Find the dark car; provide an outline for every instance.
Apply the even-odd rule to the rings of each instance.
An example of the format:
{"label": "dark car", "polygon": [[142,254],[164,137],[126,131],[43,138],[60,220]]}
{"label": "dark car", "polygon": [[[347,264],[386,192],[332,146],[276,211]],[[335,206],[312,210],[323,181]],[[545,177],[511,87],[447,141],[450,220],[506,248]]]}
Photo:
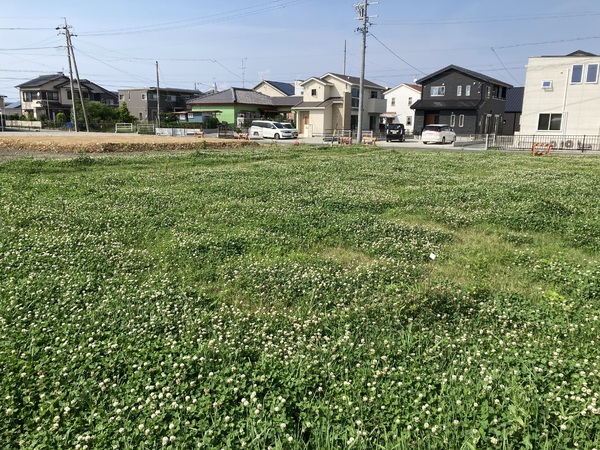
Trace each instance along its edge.
{"label": "dark car", "polygon": [[387,142],[396,140],[402,143],[405,139],[405,132],[404,125],[400,123],[390,124],[387,126],[386,137]]}

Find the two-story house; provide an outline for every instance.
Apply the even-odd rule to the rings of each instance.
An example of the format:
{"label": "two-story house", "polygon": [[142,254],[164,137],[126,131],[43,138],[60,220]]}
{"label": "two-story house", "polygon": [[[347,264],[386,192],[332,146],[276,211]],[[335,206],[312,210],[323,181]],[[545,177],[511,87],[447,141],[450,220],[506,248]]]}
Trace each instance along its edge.
{"label": "two-story house", "polygon": [[414,118],[415,113],[411,106],[421,98],[421,85],[402,83],[384,92],[384,96],[387,105],[385,114],[381,115],[384,124],[401,123],[405,126],[406,133],[412,134],[413,130]]}
{"label": "two-story house", "polygon": [[[520,134],[544,136],[568,135],[575,136],[589,135],[598,136],[600,132],[600,116],[599,112],[600,96],[599,70],[600,66],[600,56],[582,51],[577,51],[564,56],[552,56],[530,57],[527,66]],[[564,143],[566,147],[578,145],[567,138]]]}
{"label": "two-story house", "polygon": [[[157,120],[159,107],[161,113],[171,112],[174,113],[186,111],[187,106],[186,102],[191,99],[200,95],[199,91],[195,90],[171,88],[159,88],[157,93],[157,87],[143,87],[141,88],[123,88],[118,90],[119,104],[125,103],[131,115],[140,121],[144,121],[153,122]],[[160,98],[157,94],[160,93]]]}
{"label": "two-story house", "polygon": [[[73,105],[70,79],[62,73],[55,74],[43,75],[16,86],[19,90],[21,103],[21,114],[37,119],[45,116],[51,120],[55,120],[58,113],[63,112],[69,119]],[[101,102],[114,107],[118,107],[117,95],[88,80],[82,79],[80,88],[84,99]],[[77,81],[73,81],[75,97],[79,98],[79,88]]]}
{"label": "two-story house", "polygon": [[453,65],[448,66],[416,81],[422,86],[422,99],[411,106],[415,112],[415,131],[419,132],[427,125],[437,123],[450,124],[458,135],[497,133],[501,135],[504,119],[506,94],[511,85],[474,71]]}
{"label": "two-story house", "polygon": [[[335,130],[354,130],[358,127],[360,78],[332,73],[328,73],[319,78],[312,77],[300,83],[303,93],[302,102],[294,107],[297,117],[297,127],[300,133],[307,137],[331,133]],[[363,98],[363,129],[378,130],[381,114],[385,113],[386,103],[383,97],[384,87],[365,79]]]}

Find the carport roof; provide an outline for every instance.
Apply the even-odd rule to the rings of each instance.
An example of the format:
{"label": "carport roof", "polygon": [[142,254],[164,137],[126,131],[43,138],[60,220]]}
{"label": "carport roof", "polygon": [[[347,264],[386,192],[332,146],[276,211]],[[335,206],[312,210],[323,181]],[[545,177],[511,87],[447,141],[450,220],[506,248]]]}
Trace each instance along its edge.
{"label": "carport roof", "polygon": [[449,109],[458,110],[477,109],[480,103],[479,99],[475,100],[454,100],[450,101],[436,100],[419,100],[410,107],[415,110],[418,109],[422,110],[424,109],[447,110]]}

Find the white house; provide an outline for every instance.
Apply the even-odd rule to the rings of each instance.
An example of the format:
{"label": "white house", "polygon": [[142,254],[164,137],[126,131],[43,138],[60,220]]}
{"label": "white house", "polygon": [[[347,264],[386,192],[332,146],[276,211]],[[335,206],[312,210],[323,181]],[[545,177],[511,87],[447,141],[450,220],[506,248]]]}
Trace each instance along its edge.
{"label": "white house", "polygon": [[589,135],[596,136],[600,135],[600,86],[599,79],[600,57],[580,50],[565,56],[552,56],[530,57],[527,65],[520,130],[520,135],[557,136],[557,142],[560,136],[565,136],[564,143],[567,148],[576,145],[575,137]]}
{"label": "white house", "polygon": [[393,123],[401,123],[405,125],[405,129],[408,134],[413,133],[414,116],[415,112],[410,106],[421,99],[421,86],[414,84],[410,84],[402,83],[384,92],[384,97],[386,101],[387,105],[385,114],[380,115],[386,124]]}

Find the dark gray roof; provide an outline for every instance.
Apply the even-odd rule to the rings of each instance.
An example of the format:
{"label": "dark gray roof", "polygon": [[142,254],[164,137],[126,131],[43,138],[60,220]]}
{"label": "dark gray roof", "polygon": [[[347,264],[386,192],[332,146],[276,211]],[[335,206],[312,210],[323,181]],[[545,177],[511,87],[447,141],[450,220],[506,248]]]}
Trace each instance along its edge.
{"label": "dark gray roof", "polygon": [[[103,94],[111,95],[115,97],[119,95],[113,92],[109,91],[102,87],[86,79],[80,79],[81,86],[86,88],[89,92]],[[70,84],[70,82],[68,79],[54,87],[58,88],[64,87]],[[77,88],[77,83],[74,79],[74,87]]]}
{"label": "dark gray roof", "polygon": [[273,104],[276,106],[291,106],[291,107],[295,106],[301,102],[302,102],[303,98],[302,96],[289,96],[287,97],[272,97]]}
{"label": "dark gray roof", "polygon": [[559,56],[551,55],[546,55],[542,57],[593,57],[599,56],[598,55],[588,52],[580,50],[577,50],[573,52],[566,55],[557,55]]}
{"label": "dark gray roof", "polygon": [[478,99],[474,100],[419,100],[412,104],[410,109],[441,109],[439,110],[446,109],[459,110],[476,109],[482,100]]}
{"label": "dark gray roof", "polygon": [[510,113],[522,112],[523,101],[524,91],[524,87],[515,87],[507,90],[506,97],[505,108],[505,112]]}
{"label": "dark gray roof", "polygon": [[227,90],[209,94],[189,100],[187,103],[192,105],[211,104],[230,104],[235,103],[253,105],[274,106],[273,99],[268,96],[250,89],[235,88],[231,88]]}
{"label": "dark gray roof", "polygon": [[269,84],[286,95],[289,96],[293,96],[295,92],[295,88],[293,84],[288,83],[284,82],[270,81],[265,80],[264,82]]}
{"label": "dark gray roof", "polygon": [[42,75],[36,78],[25,82],[15,87],[19,88],[33,88],[38,87],[50,82],[55,81],[63,81],[69,79],[62,73],[54,73],[56,74]]}
{"label": "dark gray roof", "polygon": [[448,71],[452,71],[461,72],[469,76],[482,81],[491,83],[496,84],[507,87],[512,87],[512,85],[485,75],[459,66],[454,65],[450,65],[443,68],[416,81],[420,85],[426,84],[427,80],[428,80]]}
{"label": "dark gray roof", "polygon": [[[329,73],[324,76],[328,75],[331,75],[341,79],[347,81],[352,84],[356,85],[360,85],[360,78],[351,76],[333,73]],[[366,88],[369,87],[380,89],[385,89],[385,87],[377,84],[366,79],[364,81],[364,85]],[[321,77],[322,80],[325,76]]]}

